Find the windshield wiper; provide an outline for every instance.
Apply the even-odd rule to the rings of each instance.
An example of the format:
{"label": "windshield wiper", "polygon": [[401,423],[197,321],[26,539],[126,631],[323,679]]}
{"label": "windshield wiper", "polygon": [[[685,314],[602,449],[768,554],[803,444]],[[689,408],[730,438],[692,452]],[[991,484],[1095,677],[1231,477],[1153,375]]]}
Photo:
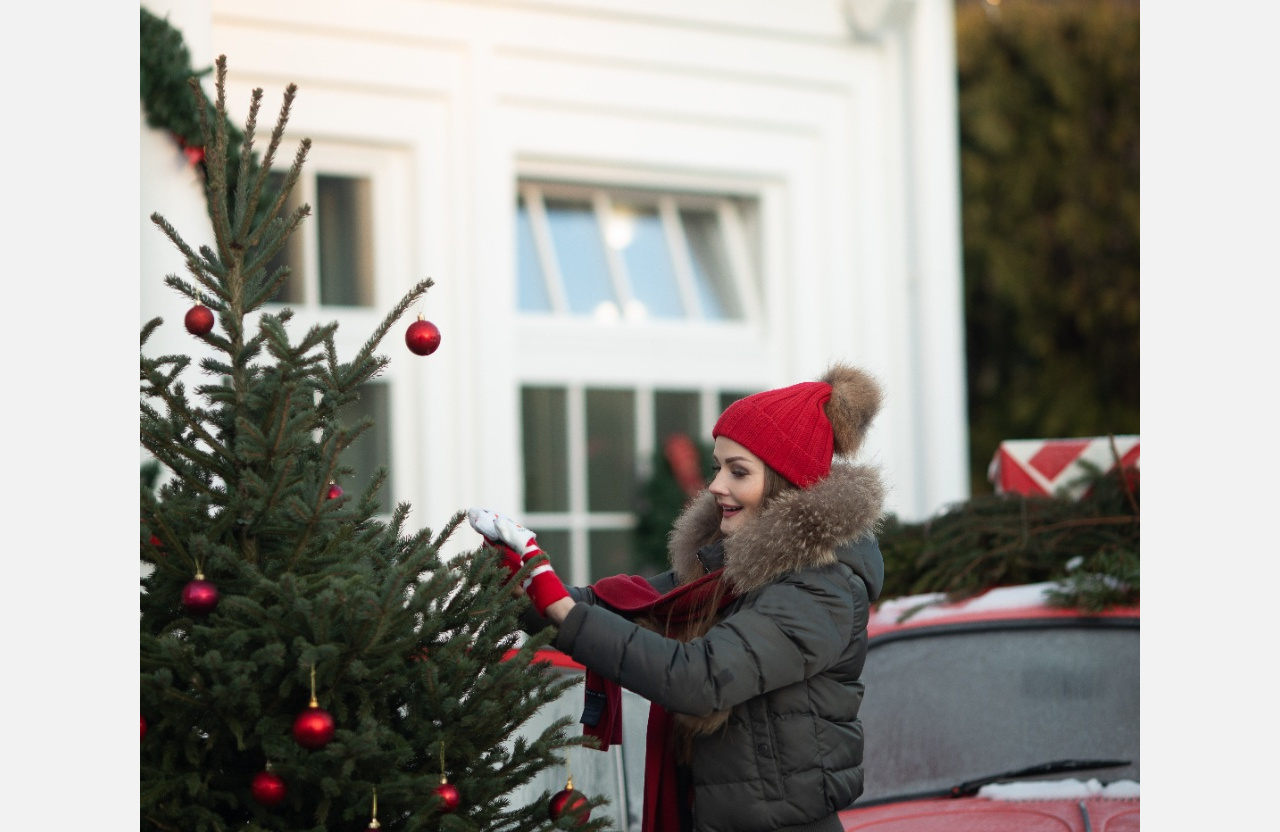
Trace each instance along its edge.
{"label": "windshield wiper", "polygon": [[1094,769],[1118,767],[1129,765],[1132,761],[1124,760],[1104,760],[1064,759],[967,781],[947,789],[940,789],[901,794],[857,801],[852,808],[860,808],[895,803],[926,799],[967,797],[976,794],[982,786],[1005,780],[1033,776]]}
{"label": "windshield wiper", "polygon": [[1127,766],[1132,762],[1128,760],[1106,760],[1064,759],[966,781],[951,788],[947,793],[950,797],[972,796],[983,786],[1006,780],[1076,771]]}

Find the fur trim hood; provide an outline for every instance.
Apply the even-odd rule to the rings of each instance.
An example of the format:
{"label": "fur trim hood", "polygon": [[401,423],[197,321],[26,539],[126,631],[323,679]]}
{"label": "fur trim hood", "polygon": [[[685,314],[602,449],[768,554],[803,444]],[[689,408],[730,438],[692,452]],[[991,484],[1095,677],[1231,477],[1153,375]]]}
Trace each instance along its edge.
{"label": "fur trim hood", "polygon": [[[775,497],[758,517],[740,531],[724,541],[725,580],[736,593],[743,594],[762,587],[789,571],[836,563],[836,547],[877,531],[883,508],[884,488],[878,470],[867,465],[835,464],[828,476],[808,489],[789,490]],[[669,538],[669,555],[679,583],[686,583],[706,574],[696,552],[719,528],[720,514],[714,495],[705,490],[696,496],[678,519]]]}

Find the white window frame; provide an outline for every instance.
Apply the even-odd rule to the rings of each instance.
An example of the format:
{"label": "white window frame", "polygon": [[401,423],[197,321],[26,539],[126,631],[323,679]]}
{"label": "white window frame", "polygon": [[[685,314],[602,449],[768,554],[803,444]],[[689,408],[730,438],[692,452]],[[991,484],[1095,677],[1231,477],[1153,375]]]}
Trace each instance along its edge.
{"label": "white window frame", "polygon": [[699,426],[694,441],[705,441],[720,414],[719,396],[730,388],[719,386],[694,388],[664,385],[607,385],[574,383],[561,385],[538,385],[563,389],[566,396],[566,445],[568,452],[569,507],[566,511],[548,512],[524,511],[528,526],[567,532],[570,544],[568,553],[569,575],[562,576],[573,585],[584,585],[605,575],[591,575],[589,538],[592,531],[629,531],[636,527],[639,517],[632,511],[593,512],[588,509],[586,448],[588,440],[586,429],[586,393],[588,389],[613,389],[633,393],[634,443],[638,477],[651,475],[650,463],[657,448],[655,437],[655,395],[657,391],[695,393],[699,396]]}
{"label": "white window frame", "polygon": [[[291,201],[311,205],[313,212],[294,233],[300,237],[302,301],[266,304],[265,310],[275,312],[287,306],[295,312],[289,328],[295,337],[316,324],[339,323],[333,339],[340,359],[349,359],[360,350],[404,289],[413,284],[410,275],[411,205],[409,155],[403,149],[337,140],[314,139]],[[372,298],[369,306],[328,305],[320,304],[319,229],[316,214],[317,178],[326,175],[366,178],[370,183],[369,206],[371,235]],[[392,361],[372,383],[386,386],[391,425],[375,427],[389,431],[390,459],[417,459],[419,444],[414,429],[411,392],[412,376],[403,371],[404,361]],[[412,467],[398,467],[390,480],[389,505],[393,507],[414,489]],[[274,170],[286,173],[292,158],[279,160]],[[395,347],[394,331],[383,342],[381,352]]]}

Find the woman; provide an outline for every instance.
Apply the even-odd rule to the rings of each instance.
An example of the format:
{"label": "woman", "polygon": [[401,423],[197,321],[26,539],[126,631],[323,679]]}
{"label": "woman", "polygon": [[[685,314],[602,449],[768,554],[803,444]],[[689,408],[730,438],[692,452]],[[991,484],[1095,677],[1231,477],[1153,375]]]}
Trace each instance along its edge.
{"label": "woman", "polygon": [[472,524],[491,544],[510,548],[505,559],[512,572],[535,558],[539,561],[524,586],[538,612],[559,626],[555,646],[595,673],[653,702],[647,747],[644,825],[645,832],[839,832],[837,813],[862,794],[862,727],[858,719],[869,607],[880,591],[884,567],[873,535],[882,512],[883,486],[875,469],[831,461],[856,454],[880,405],[880,389],[867,374],[846,365],[835,365],[818,381],[760,393],[735,402],[721,416],[713,430],[715,475],[710,487],[692,500],[670,533],[671,570],[652,580],[624,576],[569,590],[556,577],[532,533],[506,517],[478,508],[468,512]]}

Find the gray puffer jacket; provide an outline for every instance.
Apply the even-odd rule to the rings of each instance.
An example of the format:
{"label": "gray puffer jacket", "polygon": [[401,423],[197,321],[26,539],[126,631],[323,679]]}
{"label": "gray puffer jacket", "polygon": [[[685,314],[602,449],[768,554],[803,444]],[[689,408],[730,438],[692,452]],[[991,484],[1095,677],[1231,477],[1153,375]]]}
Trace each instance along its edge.
{"label": "gray puffer jacket", "polygon": [[[874,535],[882,511],[883,487],[874,468],[836,464],[828,477],[811,487],[778,495],[750,524],[723,542],[724,580],[739,595],[705,634],[686,641],[668,638],[601,605],[588,593],[574,593],[580,600],[560,627],[555,646],[582,664],[672,712],[693,738],[694,827],[701,832],[772,832],[839,828],[834,815],[861,795],[863,734],[858,712],[864,690],[859,678],[866,655],[868,611],[883,585],[883,563]],[[677,521],[670,542],[673,569],[653,583],[683,584],[706,573],[697,546],[719,526],[719,511],[711,494],[704,491]]]}

